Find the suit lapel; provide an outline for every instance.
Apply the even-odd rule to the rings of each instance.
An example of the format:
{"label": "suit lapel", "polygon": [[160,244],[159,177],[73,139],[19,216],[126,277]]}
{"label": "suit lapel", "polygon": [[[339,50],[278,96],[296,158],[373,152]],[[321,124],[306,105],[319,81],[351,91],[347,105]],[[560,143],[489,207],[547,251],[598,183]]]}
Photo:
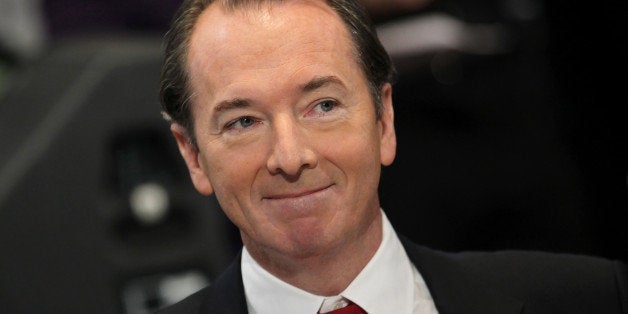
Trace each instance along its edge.
{"label": "suit lapel", "polygon": [[237,257],[221,276],[216,279],[210,286],[210,292],[201,305],[199,313],[204,314],[245,314],[248,312],[243,284],[240,264],[241,258],[241,251]]}
{"label": "suit lapel", "polygon": [[468,273],[461,262],[455,260],[445,253],[434,251],[414,244],[408,240],[400,237],[410,259],[417,268],[424,279],[428,287],[440,314],[453,314],[457,313],[474,314],[513,314],[522,312],[523,302],[503,294],[482,283],[482,278],[475,277]]}

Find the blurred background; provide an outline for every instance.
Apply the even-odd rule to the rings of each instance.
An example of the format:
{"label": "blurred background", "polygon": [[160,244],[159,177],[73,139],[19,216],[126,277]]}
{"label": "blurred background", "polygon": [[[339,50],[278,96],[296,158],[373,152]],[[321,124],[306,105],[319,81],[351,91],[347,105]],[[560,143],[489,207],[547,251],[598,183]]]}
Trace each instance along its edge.
{"label": "blurred background", "polygon": [[[627,127],[624,100],[626,42],[623,38],[625,15],[614,2],[597,3],[561,0],[364,0],[373,14],[380,35],[399,72],[394,92],[399,153],[394,164],[384,169],[380,191],[382,205],[397,231],[426,246],[450,251],[473,250],[526,249],[594,255],[628,261]],[[226,267],[241,245],[235,228],[226,220],[214,198],[203,198],[194,191],[159,108],[157,94],[161,57],[161,39],[180,0],[0,0],[0,313],[146,313],[176,301],[208,284]]]}

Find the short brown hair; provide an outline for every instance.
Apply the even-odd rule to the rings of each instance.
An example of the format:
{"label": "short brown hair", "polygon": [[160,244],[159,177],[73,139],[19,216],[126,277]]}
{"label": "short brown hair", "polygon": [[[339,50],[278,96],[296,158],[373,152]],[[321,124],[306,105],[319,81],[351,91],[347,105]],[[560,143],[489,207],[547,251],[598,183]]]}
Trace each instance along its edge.
{"label": "short brown hair", "polygon": [[[184,0],[176,13],[170,28],[165,37],[165,49],[160,82],[160,96],[163,112],[173,121],[183,126],[187,131],[192,144],[196,145],[194,137],[194,128],[189,106],[191,96],[188,79],[187,62],[187,54],[193,29],[201,13],[210,5],[216,1],[224,7],[234,9],[247,4],[259,3],[265,1],[283,1],[281,0]],[[362,4],[359,0],[325,0],[328,5],[338,14],[347,28],[354,44],[360,65],[369,83],[370,92],[375,106],[378,120],[381,114],[381,88],[384,83],[391,82],[395,72],[389,56],[379,41],[374,27],[370,18]]]}

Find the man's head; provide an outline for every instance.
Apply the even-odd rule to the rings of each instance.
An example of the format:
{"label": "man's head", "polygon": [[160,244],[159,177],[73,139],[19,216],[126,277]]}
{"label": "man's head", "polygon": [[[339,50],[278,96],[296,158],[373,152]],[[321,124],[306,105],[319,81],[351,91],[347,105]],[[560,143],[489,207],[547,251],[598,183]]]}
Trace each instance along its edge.
{"label": "man's head", "polygon": [[[254,6],[266,2],[281,2],[285,0],[184,0],[176,14],[170,30],[165,36],[165,57],[161,77],[160,95],[163,111],[170,119],[186,128],[193,144],[195,144],[194,127],[190,114],[189,105],[191,94],[188,84],[188,67],[187,62],[189,42],[198,18],[205,9],[214,2],[230,10],[234,10],[248,6]],[[381,111],[381,96],[380,91],[383,84],[391,82],[395,73],[390,58],[376,36],[375,31],[366,11],[359,0],[327,0],[326,2],[340,17],[351,36],[355,50],[357,60],[368,80],[371,95],[377,110],[378,118]]]}
{"label": "man's head", "polygon": [[[363,67],[351,32],[335,9],[322,0],[288,0],[259,2],[235,8],[218,2],[205,7],[195,20],[186,44],[185,62],[189,108],[192,130],[176,119],[171,127],[196,189],[205,196],[214,193],[227,216],[240,228],[244,244],[258,257],[262,254],[294,257],[327,254],[346,243],[366,238],[376,239],[381,227],[377,192],[381,165],[391,164],[395,155],[396,143],[393,123],[392,88],[383,75],[375,93]],[[376,109],[373,92],[380,104]],[[190,139],[193,131],[196,143]]]}

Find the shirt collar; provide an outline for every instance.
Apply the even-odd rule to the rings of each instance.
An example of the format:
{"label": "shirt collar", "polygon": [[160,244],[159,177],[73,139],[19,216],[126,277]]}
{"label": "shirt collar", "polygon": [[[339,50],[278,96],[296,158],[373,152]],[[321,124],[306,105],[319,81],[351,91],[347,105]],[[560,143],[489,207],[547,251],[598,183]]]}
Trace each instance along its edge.
{"label": "shirt collar", "polygon": [[412,265],[401,243],[388,219],[382,210],[383,232],[382,243],[373,257],[365,267],[345,290],[341,295],[359,305],[368,313],[372,314],[389,313],[412,313],[413,309],[414,289],[414,278]]}
{"label": "shirt collar", "polygon": [[289,284],[276,277],[261,267],[252,257],[244,246],[242,253],[241,265],[242,269],[242,278],[247,302],[248,312],[252,314],[261,313],[316,313],[323,301],[324,297],[312,294]]}
{"label": "shirt collar", "polygon": [[[402,245],[386,216],[382,210],[383,235],[381,244],[373,257],[365,267],[345,290],[340,295],[359,305],[370,314],[389,313],[412,313],[414,284],[412,264],[408,258]],[[249,313],[317,313],[325,297],[312,294],[291,285],[279,279],[262,268],[250,255],[245,246],[242,253],[242,275]]]}

